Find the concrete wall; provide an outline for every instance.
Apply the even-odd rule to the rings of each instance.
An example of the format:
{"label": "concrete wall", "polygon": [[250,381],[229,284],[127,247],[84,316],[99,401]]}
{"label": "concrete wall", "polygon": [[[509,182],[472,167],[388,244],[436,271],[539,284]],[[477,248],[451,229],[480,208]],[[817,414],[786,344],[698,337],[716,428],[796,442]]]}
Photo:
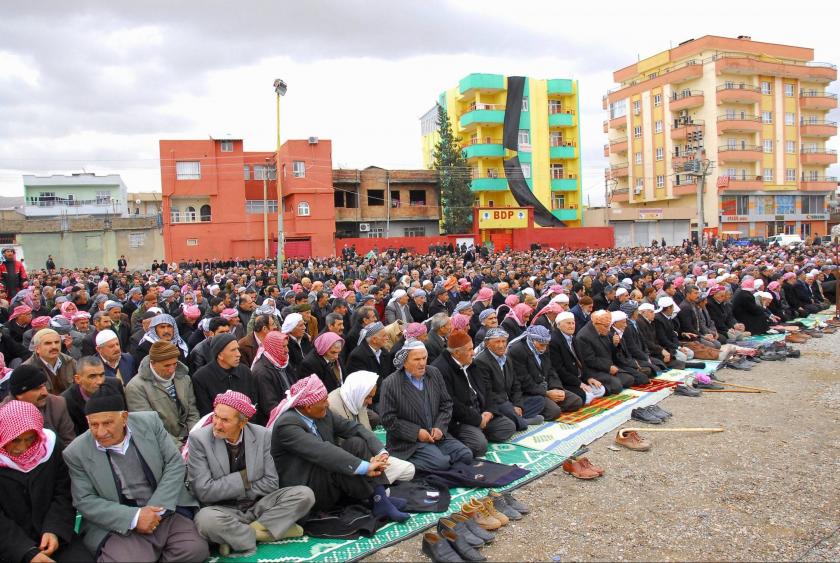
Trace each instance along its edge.
{"label": "concrete wall", "polygon": [[[146,228],[131,230],[103,230],[64,232],[22,233],[17,236],[18,243],[24,248],[27,268],[31,270],[44,268],[47,257],[51,253],[58,268],[101,267],[116,268],[117,259],[122,255],[126,256],[130,270],[148,268],[154,259],[161,260],[164,255],[163,239],[158,228]],[[131,242],[140,242],[141,237],[142,245],[133,247]]]}

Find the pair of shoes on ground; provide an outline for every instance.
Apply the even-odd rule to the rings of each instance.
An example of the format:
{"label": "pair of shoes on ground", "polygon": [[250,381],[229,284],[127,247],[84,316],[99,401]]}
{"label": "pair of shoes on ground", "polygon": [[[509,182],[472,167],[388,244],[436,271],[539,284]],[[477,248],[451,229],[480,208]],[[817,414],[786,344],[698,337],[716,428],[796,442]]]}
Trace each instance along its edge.
{"label": "pair of shoes on ground", "polygon": [[674,389],[674,394],[683,396],[692,397],[697,397],[702,394],[701,390],[695,388],[691,386],[683,384],[679,384]]}
{"label": "pair of shoes on ground", "polygon": [[437,531],[424,534],[422,545],[422,552],[435,562],[454,563],[464,561],[483,561],[487,559],[477,550],[496,539],[493,531],[513,520],[518,520],[529,511],[528,507],[513,497],[511,493],[491,492],[488,496],[480,499],[474,499],[463,505],[460,513],[454,513],[438,520]]}
{"label": "pair of shoes on ground", "polygon": [[634,429],[629,431],[618,431],[614,440],[616,444],[634,451],[648,451],[651,447],[650,442],[641,437]]}
{"label": "pair of shoes on ground", "polygon": [[585,457],[570,457],[563,462],[562,467],[564,472],[582,480],[591,480],[603,476],[605,472],[603,469],[593,464]]}
{"label": "pair of shoes on ground", "polygon": [[661,424],[673,415],[657,405],[650,405],[650,406],[633,409],[631,412],[631,419],[639,421],[649,424]]}
{"label": "pair of shoes on ground", "polygon": [[[304,536],[304,529],[298,524],[294,524],[276,539],[266,527],[258,521],[254,521],[248,525],[254,529],[257,543],[268,543],[284,539]],[[219,554],[224,557],[238,558],[251,556],[255,554],[256,550],[250,550],[238,552],[232,550],[231,546],[227,544],[219,544]]]}

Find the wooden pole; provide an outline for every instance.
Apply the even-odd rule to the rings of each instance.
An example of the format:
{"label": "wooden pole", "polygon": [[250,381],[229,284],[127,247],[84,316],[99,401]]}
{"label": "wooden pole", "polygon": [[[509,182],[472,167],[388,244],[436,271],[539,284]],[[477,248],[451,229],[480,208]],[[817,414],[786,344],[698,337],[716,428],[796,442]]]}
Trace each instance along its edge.
{"label": "wooden pole", "polygon": [[713,393],[750,393],[759,394],[762,392],[757,390],[737,389],[723,389],[719,390],[715,389],[703,389],[704,393],[708,392]]}
{"label": "wooden pole", "polygon": [[720,427],[711,427],[707,428],[701,427],[688,427],[666,428],[648,428],[628,427],[618,431],[618,435],[622,438],[624,438],[626,433],[631,431],[654,432],[710,432],[715,433],[724,432],[725,429]]}
{"label": "wooden pole", "polygon": [[774,390],[760,387],[749,386],[732,383],[717,382],[722,385],[729,386],[741,389],[764,392],[773,393],[778,393]]}

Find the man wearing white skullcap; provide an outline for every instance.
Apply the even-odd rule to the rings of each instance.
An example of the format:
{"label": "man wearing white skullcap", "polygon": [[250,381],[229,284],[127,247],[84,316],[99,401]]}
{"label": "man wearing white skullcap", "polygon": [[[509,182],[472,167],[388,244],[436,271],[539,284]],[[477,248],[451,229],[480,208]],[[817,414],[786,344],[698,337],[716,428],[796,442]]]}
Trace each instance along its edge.
{"label": "man wearing white skullcap", "polygon": [[615,293],[615,298],[611,302],[608,308],[610,312],[618,311],[623,303],[629,300],[630,297],[627,289],[623,287],[618,287]]}
{"label": "man wearing white skullcap", "polygon": [[122,352],[120,342],[116,333],[109,329],[98,331],[95,338],[96,350],[104,365],[106,377],[114,377],[123,383],[123,385],[127,384],[136,373],[137,369],[134,362],[134,358],[130,354]]}
{"label": "man wearing white skullcap", "polygon": [[300,313],[290,313],[285,318],[282,324],[281,331],[289,336],[288,344],[289,356],[289,368],[292,373],[296,373],[298,368],[302,364],[304,356],[312,349],[312,345],[309,341],[306,331],[306,323]]}
{"label": "man wearing white skullcap", "polygon": [[594,378],[584,378],[582,367],[574,347],[575,321],[575,315],[568,311],[559,314],[555,320],[556,330],[552,330],[551,340],[549,350],[552,365],[561,379],[565,390],[578,396],[584,404],[588,404],[595,398],[603,396],[606,390],[602,383]]}

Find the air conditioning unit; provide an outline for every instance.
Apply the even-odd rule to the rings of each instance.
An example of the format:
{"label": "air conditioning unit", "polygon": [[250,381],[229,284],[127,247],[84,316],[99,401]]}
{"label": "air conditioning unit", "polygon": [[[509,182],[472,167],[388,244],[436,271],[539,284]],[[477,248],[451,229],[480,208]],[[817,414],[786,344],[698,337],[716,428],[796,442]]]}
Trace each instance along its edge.
{"label": "air conditioning unit", "polygon": [[638,195],[639,194],[642,192],[642,188],[641,187],[638,187],[634,188],[634,194]]}
{"label": "air conditioning unit", "polygon": [[308,138],[308,143],[311,145],[317,144],[319,141],[318,137],[317,137],[312,136]]}
{"label": "air conditioning unit", "polygon": [[368,223],[360,223],[359,226],[359,231],[362,232],[369,232],[370,230],[370,224]]}

